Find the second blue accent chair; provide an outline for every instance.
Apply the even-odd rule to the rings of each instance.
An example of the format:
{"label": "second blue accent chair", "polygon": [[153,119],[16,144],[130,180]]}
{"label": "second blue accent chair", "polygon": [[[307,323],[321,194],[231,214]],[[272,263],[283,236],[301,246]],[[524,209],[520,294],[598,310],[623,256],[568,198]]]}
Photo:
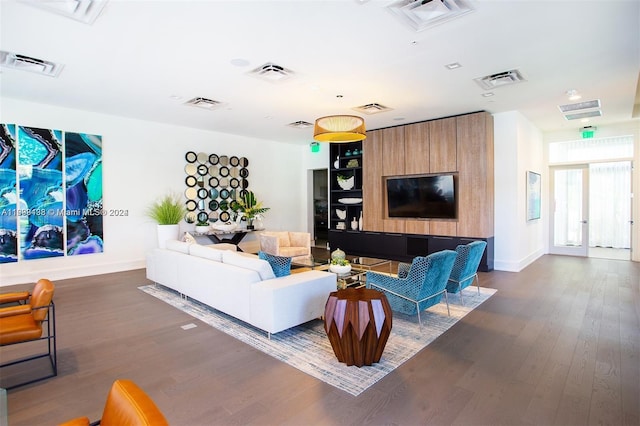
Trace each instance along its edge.
{"label": "second blue accent chair", "polygon": [[409,315],[418,315],[418,320],[421,325],[420,312],[440,302],[444,294],[448,311],[449,309],[447,298],[446,287],[456,256],[456,252],[449,250],[443,250],[424,257],[415,257],[409,268],[399,269],[399,276],[396,277],[368,271],[366,275],[366,287],[384,292],[390,304],[392,310]]}
{"label": "second blue accent chair", "polygon": [[474,280],[478,280],[477,283],[478,295],[480,290],[477,270],[487,244],[485,241],[474,241],[465,245],[459,245],[455,248],[457,254],[453,268],[447,284],[447,292],[452,293],[459,293],[461,303],[464,304],[462,296],[462,290],[472,284]]}

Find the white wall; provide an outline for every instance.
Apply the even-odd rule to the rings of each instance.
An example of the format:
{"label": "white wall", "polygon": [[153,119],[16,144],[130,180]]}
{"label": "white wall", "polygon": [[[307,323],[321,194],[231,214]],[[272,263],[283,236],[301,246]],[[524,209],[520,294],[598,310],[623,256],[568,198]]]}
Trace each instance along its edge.
{"label": "white wall", "polygon": [[0,102],[0,122],[102,135],[103,139],[103,185],[105,209],[123,209],[129,211],[129,217],[104,217],[104,253],[100,254],[23,261],[0,265],[0,286],[33,282],[40,278],[60,279],[105,273],[145,267],[145,252],[156,245],[156,225],[145,216],[146,207],[153,201],[167,192],[183,193],[185,189],[185,152],[191,151],[241,156],[249,158],[249,187],[270,210],[265,216],[264,226],[271,229],[306,230],[306,216],[299,214],[305,211],[306,189],[306,176],[301,163],[310,168],[318,159],[318,155],[310,156],[308,147],[149,122],[3,98]]}
{"label": "white wall", "polygon": [[[516,111],[494,114],[494,171],[495,182],[494,269],[518,272],[548,251],[545,244],[549,220],[546,213],[548,202],[547,195],[547,168],[544,162],[543,135],[526,118]],[[542,214],[540,220],[526,221],[526,171],[533,171],[540,174],[542,179]]]}

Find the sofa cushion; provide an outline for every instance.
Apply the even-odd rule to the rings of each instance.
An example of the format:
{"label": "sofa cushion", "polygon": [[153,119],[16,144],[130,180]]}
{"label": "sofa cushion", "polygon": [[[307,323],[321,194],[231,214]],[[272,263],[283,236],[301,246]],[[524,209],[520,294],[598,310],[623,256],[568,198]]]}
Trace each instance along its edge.
{"label": "sofa cushion", "polygon": [[189,248],[191,245],[191,243],[175,240],[167,240],[166,243],[166,249],[169,250],[180,252],[182,253],[189,254]]}
{"label": "sofa cushion", "polygon": [[275,278],[275,275],[271,267],[267,261],[254,256],[250,257],[241,255],[235,252],[225,250],[223,253],[223,263],[229,264],[243,268],[252,270],[258,273],[261,279],[264,280]]}
{"label": "sofa cushion", "polygon": [[280,250],[280,255],[288,257],[302,256],[309,255],[309,250],[305,247],[281,247]]}
{"label": "sofa cushion", "polygon": [[278,238],[278,246],[281,247],[287,247],[291,246],[290,238],[289,236],[289,232],[287,231],[266,231],[262,234],[270,236],[274,236]]}
{"label": "sofa cushion", "polygon": [[207,259],[219,262],[222,262],[222,255],[224,250],[217,249],[210,246],[204,246],[197,244],[192,244],[189,249],[189,254],[193,256],[201,257]]}
{"label": "sofa cushion", "polygon": [[272,269],[275,276],[280,277],[290,275],[292,257],[277,256],[266,253],[259,251],[258,253],[258,257],[267,261],[270,265]]}

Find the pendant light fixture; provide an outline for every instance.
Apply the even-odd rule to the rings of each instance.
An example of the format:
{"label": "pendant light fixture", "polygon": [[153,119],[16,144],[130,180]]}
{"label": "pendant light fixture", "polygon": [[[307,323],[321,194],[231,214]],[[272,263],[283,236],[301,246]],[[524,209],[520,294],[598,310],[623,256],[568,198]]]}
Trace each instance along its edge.
{"label": "pendant light fixture", "polygon": [[315,121],[314,132],[314,139],[321,142],[338,143],[361,141],[366,138],[364,119],[360,117],[351,115],[332,115],[319,118]]}

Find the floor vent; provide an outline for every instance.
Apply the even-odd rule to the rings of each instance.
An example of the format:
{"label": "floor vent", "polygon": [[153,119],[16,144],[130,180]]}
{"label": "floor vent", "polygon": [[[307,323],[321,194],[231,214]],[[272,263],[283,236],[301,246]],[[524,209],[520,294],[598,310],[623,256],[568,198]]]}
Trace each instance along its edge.
{"label": "floor vent", "polygon": [[205,109],[212,110],[218,109],[224,105],[222,102],[201,97],[196,97],[184,103],[186,105],[197,107]]}
{"label": "floor vent", "polygon": [[281,82],[290,78],[295,74],[292,71],[286,68],[276,64],[269,62],[250,71],[249,74],[263,79],[272,82]]}
{"label": "floor vent", "polygon": [[297,121],[287,124],[287,126],[295,128],[302,129],[308,128],[313,126],[313,124],[305,121],[300,120],[302,121]]}
{"label": "floor vent", "polygon": [[401,0],[393,3],[388,6],[388,10],[401,20],[417,31],[421,31],[456,18],[473,11],[468,1],[464,0]]}
{"label": "floor vent", "polygon": [[0,65],[6,67],[12,68],[20,70],[33,72],[44,75],[54,77],[58,77],[64,65],[62,65],[40,59],[14,53],[5,51],[0,51]]}
{"label": "floor vent", "polygon": [[504,86],[518,83],[526,81],[526,80],[518,70],[511,70],[503,72],[483,77],[474,79],[483,89],[487,90],[491,90],[500,87]]}
{"label": "floor vent", "polygon": [[76,20],[88,24],[92,24],[100,14],[105,6],[108,0],[57,0],[53,1],[33,0],[18,0],[22,3],[26,4]]}
{"label": "floor vent", "polygon": [[586,119],[584,118],[598,117],[602,116],[602,112],[599,110],[595,110],[591,111],[585,112],[570,114],[565,114],[565,119],[567,120]]}
{"label": "floor vent", "polygon": [[393,110],[393,109],[377,103],[372,103],[368,104],[352,108],[353,110],[367,114],[374,114],[388,111]]}
{"label": "floor vent", "polygon": [[570,104],[560,105],[558,106],[561,112],[565,113],[568,112],[577,111],[587,109],[591,109],[600,108],[601,104],[600,105],[600,100],[592,100],[590,101],[586,101]]}

